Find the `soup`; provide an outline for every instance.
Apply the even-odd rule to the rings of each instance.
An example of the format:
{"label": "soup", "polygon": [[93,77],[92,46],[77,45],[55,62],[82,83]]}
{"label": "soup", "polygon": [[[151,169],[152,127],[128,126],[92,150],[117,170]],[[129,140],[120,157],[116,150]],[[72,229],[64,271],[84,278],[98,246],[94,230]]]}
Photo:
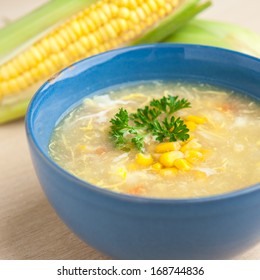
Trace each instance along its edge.
{"label": "soup", "polygon": [[155,81],[150,83],[130,84],[111,89],[86,99],[71,111],[58,123],[53,132],[49,146],[49,152],[52,159],[63,168],[72,174],[96,186],[113,191],[132,195],[161,198],[190,198],[207,196],[226,193],[250,186],[259,182],[260,176],[260,106],[256,101],[236,93],[204,84],[186,84]]}

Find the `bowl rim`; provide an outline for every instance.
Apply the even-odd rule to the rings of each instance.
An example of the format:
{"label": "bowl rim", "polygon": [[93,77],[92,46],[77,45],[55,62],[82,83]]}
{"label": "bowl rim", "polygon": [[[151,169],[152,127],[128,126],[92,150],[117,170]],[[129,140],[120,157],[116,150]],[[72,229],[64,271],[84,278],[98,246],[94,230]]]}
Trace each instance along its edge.
{"label": "bowl rim", "polygon": [[[245,188],[221,194],[192,198],[161,198],[140,196],[136,196],[123,193],[119,193],[102,188],[83,180],[67,171],[61,167],[49,157],[46,156],[36,139],[33,129],[33,125],[34,119],[32,118],[34,109],[34,103],[39,99],[39,95],[41,95],[43,90],[51,84],[54,84],[56,77],[59,77],[61,73],[68,71],[73,71],[70,67],[82,64],[88,61],[96,60],[100,57],[109,56],[113,54],[117,55],[131,51],[137,51],[142,49],[163,48],[201,48],[207,50],[209,49],[227,53],[227,54],[244,57],[250,60],[252,60],[260,64],[260,59],[246,54],[235,51],[217,47],[193,44],[159,43],[153,44],[145,44],[134,46],[120,48],[112,50],[83,59],[66,67],[50,78],[45,82],[42,85],[36,92],[32,98],[27,109],[25,120],[25,126],[27,138],[30,147],[32,144],[38,154],[47,164],[53,168],[64,177],[70,181],[74,182],[79,187],[84,190],[85,189],[100,195],[107,196],[113,199],[119,200],[132,203],[144,203],[148,205],[153,204],[159,205],[184,204],[194,204],[221,201],[251,194],[260,190],[260,182]],[[40,98],[40,104],[44,98]]]}

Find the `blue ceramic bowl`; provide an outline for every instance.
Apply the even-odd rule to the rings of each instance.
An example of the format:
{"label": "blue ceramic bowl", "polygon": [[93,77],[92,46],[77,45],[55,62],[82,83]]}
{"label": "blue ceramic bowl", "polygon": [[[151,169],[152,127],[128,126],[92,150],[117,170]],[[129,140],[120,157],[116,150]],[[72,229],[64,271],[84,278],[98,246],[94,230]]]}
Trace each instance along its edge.
{"label": "blue ceramic bowl", "polygon": [[143,198],[110,192],[87,183],[69,174],[52,161],[48,154],[48,145],[52,131],[65,112],[88,95],[104,88],[128,82],[148,80],[179,80],[208,82],[214,85],[220,85],[249,95],[259,100],[260,96],[260,60],[239,53],[211,47],[188,45],[157,44],[126,48],[104,53],[79,62],[61,72],[42,86],[32,100],[27,113],[26,126],[29,144],[34,165],[42,187],[51,204],[66,225],[83,240],[98,250],[116,259],[228,259],[250,248],[260,241],[260,184],[242,190],[222,195],[195,199],[157,199]]}

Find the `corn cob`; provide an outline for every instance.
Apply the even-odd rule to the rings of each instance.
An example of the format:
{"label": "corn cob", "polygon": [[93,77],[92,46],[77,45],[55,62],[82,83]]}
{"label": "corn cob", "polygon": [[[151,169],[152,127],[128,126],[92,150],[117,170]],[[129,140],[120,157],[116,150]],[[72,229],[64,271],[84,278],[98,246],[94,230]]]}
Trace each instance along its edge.
{"label": "corn cob", "polygon": [[[1,57],[3,57],[28,40],[32,39],[36,40],[38,35],[43,33],[48,32],[48,28],[53,28],[53,26],[65,20],[89,5],[96,0],[52,0],[34,10],[25,16],[20,18],[14,22],[10,22],[5,28],[0,29],[0,63],[1,61]],[[66,2],[66,5],[63,3]]]}
{"label": "corn cob", "polygon": [[[106,0],[101,0],[96,2],[47,34],[22,51],[17,55],[6,61],[0,67],[0,123],[16,118],[23,115],[30,98],[35,89],[45,80],[63,68],[83,58],[118,47],[120,47],[132,44],[148,32],[148,42],[150,42],[152,37],[153,31],[156,36],[156,41],[160,41],[172,32],[169,27],[174,21],[174,14],[178,15],[177,25],[180,25],[209,5],[209,1],[202,5],[198,5],[200,0],[116,0],[112,1]],[[185,16],[180,17],[181,13]],[[189,12],[185,14],[188,9]]]}

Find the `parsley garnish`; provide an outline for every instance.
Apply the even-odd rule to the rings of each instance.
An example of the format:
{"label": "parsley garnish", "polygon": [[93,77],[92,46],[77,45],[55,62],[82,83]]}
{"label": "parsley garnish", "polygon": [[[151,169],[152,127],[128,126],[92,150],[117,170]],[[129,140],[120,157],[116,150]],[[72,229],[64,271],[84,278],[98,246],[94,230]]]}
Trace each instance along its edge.
{"label": "parsley garnish", "polygon": [[139,108],[136,112],[129,115],[126,109],[120,108],[118,113],[111,120],[111,129],[110,134],[116,146],[122,150],[129,151],[133,145],[135,147],[140,151],[144,149],[144,139],[149,135],[153,135],[156,141],[162,142],[166,140],[169,141],[175,141],[179,140],[184,141],[189,138],[189,130],[182,119],[179,117],[177,118],[172,115],[177,111],[186,108],[190,108],[191,104],[185,99],[178,99],[178,96],[167,96],[169,97],[164,97],[158,100],[153,99],[147,107]]}

